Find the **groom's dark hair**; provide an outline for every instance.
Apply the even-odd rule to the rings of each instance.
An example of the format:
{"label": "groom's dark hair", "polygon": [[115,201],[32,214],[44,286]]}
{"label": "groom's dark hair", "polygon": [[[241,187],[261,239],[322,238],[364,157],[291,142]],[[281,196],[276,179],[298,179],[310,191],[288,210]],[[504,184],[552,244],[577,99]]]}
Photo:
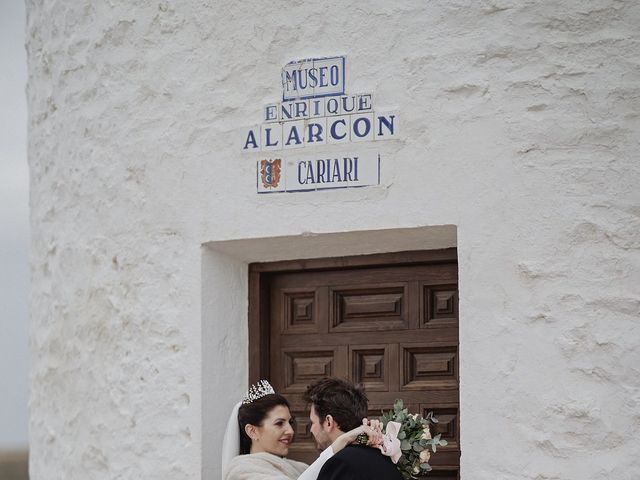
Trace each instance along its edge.
{"label": "groom's dark hair", "polygon": [[362,419],[367,417],[368,407],[368,400],[362,387],[338,378],[324,378],[309,385],[304,395],[304,400],[314,406],[314,410],[322,423],[327,415],[331,415],[338,425],[341,431],[346,432],[362,425]]}

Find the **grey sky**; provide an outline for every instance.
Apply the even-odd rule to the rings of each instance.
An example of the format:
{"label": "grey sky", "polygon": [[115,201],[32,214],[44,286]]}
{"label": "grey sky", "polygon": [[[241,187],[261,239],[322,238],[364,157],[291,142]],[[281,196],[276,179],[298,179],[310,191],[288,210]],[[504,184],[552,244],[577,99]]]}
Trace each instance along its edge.
{"label": "grey sky", "polygon": [[25,13],[23,0],[0,0],[0,234],[0,450],[26,447],[28,418],[27,410],[28,338],[28,171],[26,156],[26,135],[27,123],[25,87],[27,77],[24,38]]}

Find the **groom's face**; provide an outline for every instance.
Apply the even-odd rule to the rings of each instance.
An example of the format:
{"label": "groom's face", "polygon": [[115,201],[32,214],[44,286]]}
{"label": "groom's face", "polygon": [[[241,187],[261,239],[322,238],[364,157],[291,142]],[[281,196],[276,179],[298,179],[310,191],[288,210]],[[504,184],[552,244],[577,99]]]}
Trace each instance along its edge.
{"label": "groom's face", "polygon": [[323,450],[329,446],[332,442],[325,428],[325,419],[320,419],[315,410],[314,405],[311,405],[310,416],[311,425],[310,430],[316,442],[318,448]]}

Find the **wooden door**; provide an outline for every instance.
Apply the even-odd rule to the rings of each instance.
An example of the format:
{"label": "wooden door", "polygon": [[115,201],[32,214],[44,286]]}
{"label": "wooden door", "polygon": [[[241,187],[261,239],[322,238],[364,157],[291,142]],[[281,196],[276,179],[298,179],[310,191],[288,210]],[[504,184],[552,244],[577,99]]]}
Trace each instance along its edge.
{"label": "wooden door", "polygon": [[425,413],[432,410],[440,421],[433,433],[440,433],[450,444],[432,457],[433,471],[429,478],[458,479],[459,455],[458,320],[457,265],[454,251],[426,262],[425,255],[413,255],[414,262],[392,262],[398,256],[389,256],[385,265],[383,256],[374,256],[368,266],[361,257],[354,268],[336,259],[336,264],[320,263],[320,269],[306,263],[306,269],[287,271],[280,263],[278,271],[263,275],[262,330],[268,337],[268,357],[263,356],[263,369],[276,389],[290,400],[297,422],[295,442],[290,451],[290,458],[311,462],[317,457],[317,451],[309,430],[308,409],[300,397],[310,382],[326,376],[342,377],[364,385],[370,403],[370,416],[378,416],[382,409],[391,409],[395,398],[402,398],[411,411]]}

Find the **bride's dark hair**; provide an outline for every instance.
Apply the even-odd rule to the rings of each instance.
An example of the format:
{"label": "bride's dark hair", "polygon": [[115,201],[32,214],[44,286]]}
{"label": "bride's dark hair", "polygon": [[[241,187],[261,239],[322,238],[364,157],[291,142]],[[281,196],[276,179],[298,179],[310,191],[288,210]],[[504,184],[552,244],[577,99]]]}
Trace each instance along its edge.
{"label": "bride's dark hair", "polygon": [[282,396],[278,394],[268,394],[250,403],[241,405],[238,411],[238,421],[240,437],[240,454],[246,454],[250,453],[251,445],[251,440],[245,431],[245,426],[249,424],[256,426],[260,426],[273,408],[281,405],[290,408],[288,401]]}

